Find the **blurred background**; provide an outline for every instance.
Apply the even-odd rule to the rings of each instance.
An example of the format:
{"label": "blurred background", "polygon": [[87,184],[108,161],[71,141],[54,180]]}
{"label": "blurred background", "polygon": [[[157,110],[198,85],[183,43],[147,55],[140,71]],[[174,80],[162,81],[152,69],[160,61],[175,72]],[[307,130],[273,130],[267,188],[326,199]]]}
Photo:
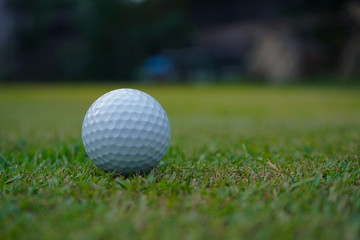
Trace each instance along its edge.
{"label": "blurred background", "polygon": [[189,0],[50,0],[25,1],[17,0],[0,0],[0,82],[31,81],[112,81],[171,82],[223,82],[256,81],[271,83],[284,83],[294,81],[359,82],[360,70],[360,2],[352,0],[292,0],[245,0],[241,1]]}

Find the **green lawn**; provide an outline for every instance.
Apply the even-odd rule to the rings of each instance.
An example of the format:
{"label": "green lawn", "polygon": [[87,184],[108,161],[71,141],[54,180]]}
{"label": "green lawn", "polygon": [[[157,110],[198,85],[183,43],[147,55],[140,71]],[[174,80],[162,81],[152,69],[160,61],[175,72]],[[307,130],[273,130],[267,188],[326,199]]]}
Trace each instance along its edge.
{"label": "green lawn", "polygon": [[86,157],[81,141],[81,126],[84,115],[94,100],[109,90],[127,86],[121,85],[0,85],[0,239],[175,239],[360,239],[360,88],[281,87],[229,86],[137,86],[157,99],[167,111],[172,128],[172,137],[169,151],[159,166],[148,175],[125,178],[102,172]]}

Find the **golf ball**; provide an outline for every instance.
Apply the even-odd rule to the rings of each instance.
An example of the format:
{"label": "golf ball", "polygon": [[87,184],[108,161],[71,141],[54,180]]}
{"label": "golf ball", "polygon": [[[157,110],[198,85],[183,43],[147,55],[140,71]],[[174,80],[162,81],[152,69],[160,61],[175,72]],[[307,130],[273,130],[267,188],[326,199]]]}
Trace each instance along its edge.
{"label": "golf ball", "polygon": [[83,121],[82,130],[82,139],[85,150],[90,159],[100,168],[107,171],[115,171],[124,174],[128,174],[132,172],[145,172],[153,168],[162,160],[168,149],[170,141],[170,124],[165,111],[159,103],[151,96],[141,91],[133,89],[117,89],[109,92],[100,97],[93,103],[87,112]]}

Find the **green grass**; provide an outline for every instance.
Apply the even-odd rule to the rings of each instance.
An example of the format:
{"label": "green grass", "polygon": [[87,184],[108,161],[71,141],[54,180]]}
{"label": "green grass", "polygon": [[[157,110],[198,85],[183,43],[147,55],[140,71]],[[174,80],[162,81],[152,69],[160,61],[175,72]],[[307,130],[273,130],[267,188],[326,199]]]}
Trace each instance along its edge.
{"label": "green grass", "polygon": [[81,124],[86,111],[93,101],[108,90],[126,86],[120,85],[48,85],[0,86],[0,239],[210,239],[360,239],[360,89],[305,87],[200,86],[159,86],[137,87],[152,95],[161,103],[167,112],[172,126],[172,138],[169,151],[159,166],[148,175],[125,178],[102,172],[86,157],[81,141]]}

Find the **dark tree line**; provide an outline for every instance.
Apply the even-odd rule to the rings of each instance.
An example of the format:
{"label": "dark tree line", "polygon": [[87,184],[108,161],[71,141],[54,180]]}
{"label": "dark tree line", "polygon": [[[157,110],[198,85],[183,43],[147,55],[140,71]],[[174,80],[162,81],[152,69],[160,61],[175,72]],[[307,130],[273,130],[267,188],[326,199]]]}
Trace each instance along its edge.
{"label": "dark tree line", "polygon": [[11,45],[12,49],[8,61],[13,61],[16,66],[9,75],[16,78],[31,79],[106,79],[130,78],[135,67],[139,66],[147,55],[162,48],[177,47],[189,44],[192,28],[187,12],[187,1],[151,1],[139,4],[128,1],[104,0],[105,1],[89,0],[76,1],[68,0],[56,0],[20,1],[9,1],[9,5],[15,21],[14,37]]}
{"label": "dark tree line", "polygon": [[7,6],[12,16],[13,34],[11,40],[6,49],[6,68],[1,75],[8,79],[36,80],[108,79],[127,79],[132,78],[134,72],[143,62],[146,57],[163,49],[185,47],[191,46],[195,35],[198,30],[207,27],[237,21],[244,21],[254,19],[270,19],[282,17],[286,18],[297,17],[306,14],[331,16],[334,21],[331,28],[305,33],[314,38],[321,38],[323,43],[332,46],[343,40],[347,33],[339,19],[344,1],[336,0],[321,0],[317,1],[305,0],[288,1],[284,0],[260,1],[247,0],[243,1],[187,0],[147,0],[141,2],[128,0],[39,0],[35,1],[7,0]]}

